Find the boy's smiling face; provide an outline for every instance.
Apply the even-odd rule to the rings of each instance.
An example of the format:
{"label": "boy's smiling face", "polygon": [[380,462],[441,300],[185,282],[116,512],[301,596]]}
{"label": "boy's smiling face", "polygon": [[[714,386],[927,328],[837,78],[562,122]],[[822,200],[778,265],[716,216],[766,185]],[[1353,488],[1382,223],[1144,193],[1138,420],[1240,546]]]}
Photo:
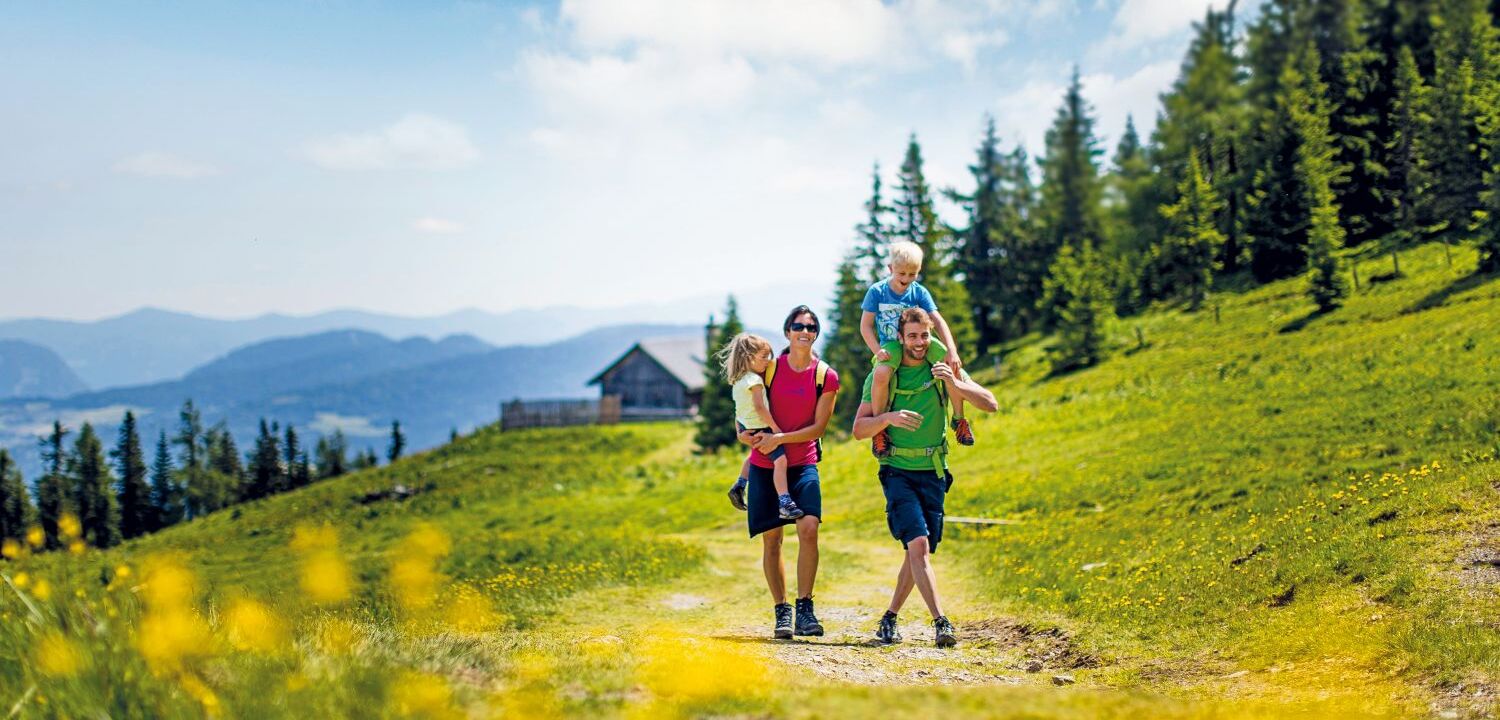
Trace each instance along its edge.
{"label": "boy's smiling face", "polygon": [[904,293],[918,278],[920,271],[920,266],[915,264],[903,265],[891,264],[889,268],[891,273],[889,287],[898,294]]}

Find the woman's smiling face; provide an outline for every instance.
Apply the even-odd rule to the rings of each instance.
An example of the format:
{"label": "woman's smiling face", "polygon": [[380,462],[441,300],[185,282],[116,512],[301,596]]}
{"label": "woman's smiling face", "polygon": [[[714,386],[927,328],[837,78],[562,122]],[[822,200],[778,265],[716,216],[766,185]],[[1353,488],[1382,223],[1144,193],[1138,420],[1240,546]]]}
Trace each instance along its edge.
{"label": "woman's smiling face", "polygon": [[790,343],[795,347],[802,347],[810,350],[817,337],[819,329],[815,317],[810,313],[803,313],[794,317],[791,323],[791,327],[785,333]]}

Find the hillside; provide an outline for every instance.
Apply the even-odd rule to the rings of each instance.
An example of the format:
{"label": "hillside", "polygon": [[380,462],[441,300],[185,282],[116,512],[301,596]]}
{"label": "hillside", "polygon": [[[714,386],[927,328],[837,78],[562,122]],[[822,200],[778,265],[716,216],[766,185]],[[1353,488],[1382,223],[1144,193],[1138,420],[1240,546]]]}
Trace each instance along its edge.
{"label": "hillside", "polygon": [[[1493,717],[1500,677],[1500,335],[1500,282],[1466,277],[1472,253],[1446,268],[1441,247],[1422,247],[1401,258],[1407,277],[1368,286],[1338,311],[1314,318],[1299,279],[1217,297],[1221,312],[1158,311],[1118,327],[1119,349],[1101,366],[1058,378],[1046,375],[1045,338],[1026,338],[980,375],[1001,397],[1001,413],[977,421],[978,447],[958,451],[948,514],[1009,520],[981,530],[955,525],[935,562],[964,644],[946,654],[929,647],[915,603],[902,615],[908,643],[887,649],[866,646],[899,561],[865,447],[829,442],[818,598],[828,637],[793,643],[766,642],[769,614],[756,547],[723,496],[740,458],[691,454],[689,427],[671,424],[503,433],[490,429],[402,462],[216,514],[101,554],[36,556],[3,571],[16,591],[4,596],[0,628],[0,653],[38,662],[0,665],[0,693],[42,713],[204,715],[227,707],[235,717],[345,715],[377,708],[392,716],[741,715],[796,717],[923,715],[1059,717]],[[180,642],[147,661],[121,625],[90,620],[138,614],[144,596],[150,622],[181,624]],[[202,594],[189,590],[175,564],[162,571],[161,556],[198,574]],[[350,598],[327,591],[347,562]],[[398,482],[418,491],[405,501],[382,494]],[[244,611],[247,597],[275,610]],[[37,604],[38,580],[53,584]]]}
{"label": "hillside", "polygon": [[0,340],[0,399],[13,398],[42,398],[61,397],[85,391],[87,387],[56,353],[43,346],[18,340]]}

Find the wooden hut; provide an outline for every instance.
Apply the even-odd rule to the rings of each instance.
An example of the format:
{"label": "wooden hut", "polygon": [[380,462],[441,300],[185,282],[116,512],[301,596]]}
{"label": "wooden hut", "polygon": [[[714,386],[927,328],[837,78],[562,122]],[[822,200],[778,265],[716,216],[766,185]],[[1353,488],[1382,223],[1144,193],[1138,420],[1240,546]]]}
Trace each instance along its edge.
{"label": "wooden hut", "polygon": [[696,414],[704,386],[705,342],[703,338],[687,336],[640,340],[590,381],[589,385],[601,385],[601,397],[619,396],[621,418],[625,420],[688,418]]}

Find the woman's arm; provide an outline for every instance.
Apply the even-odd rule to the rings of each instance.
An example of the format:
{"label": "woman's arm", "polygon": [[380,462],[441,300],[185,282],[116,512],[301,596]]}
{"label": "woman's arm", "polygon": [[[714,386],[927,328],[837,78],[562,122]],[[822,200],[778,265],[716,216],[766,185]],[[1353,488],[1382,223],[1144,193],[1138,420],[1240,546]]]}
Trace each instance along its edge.
{"label": "woman's arm", "polygon": [[811,441],[822,437],[832,414],[837,392],[826,392],[819,399],[816,408],[814,422],[809,426],[787,433],[779,433],[761,436],[763,440],[755,447],[763,453],[769,452],[780,445],[791,443]]}
{"label": "woman's arm", "polygon": [[763,422],[775,432],[781,432],[773,417],[766,401],[766,387],[763,384],[750,387],[750,391],[752,402],[756,412]]}

